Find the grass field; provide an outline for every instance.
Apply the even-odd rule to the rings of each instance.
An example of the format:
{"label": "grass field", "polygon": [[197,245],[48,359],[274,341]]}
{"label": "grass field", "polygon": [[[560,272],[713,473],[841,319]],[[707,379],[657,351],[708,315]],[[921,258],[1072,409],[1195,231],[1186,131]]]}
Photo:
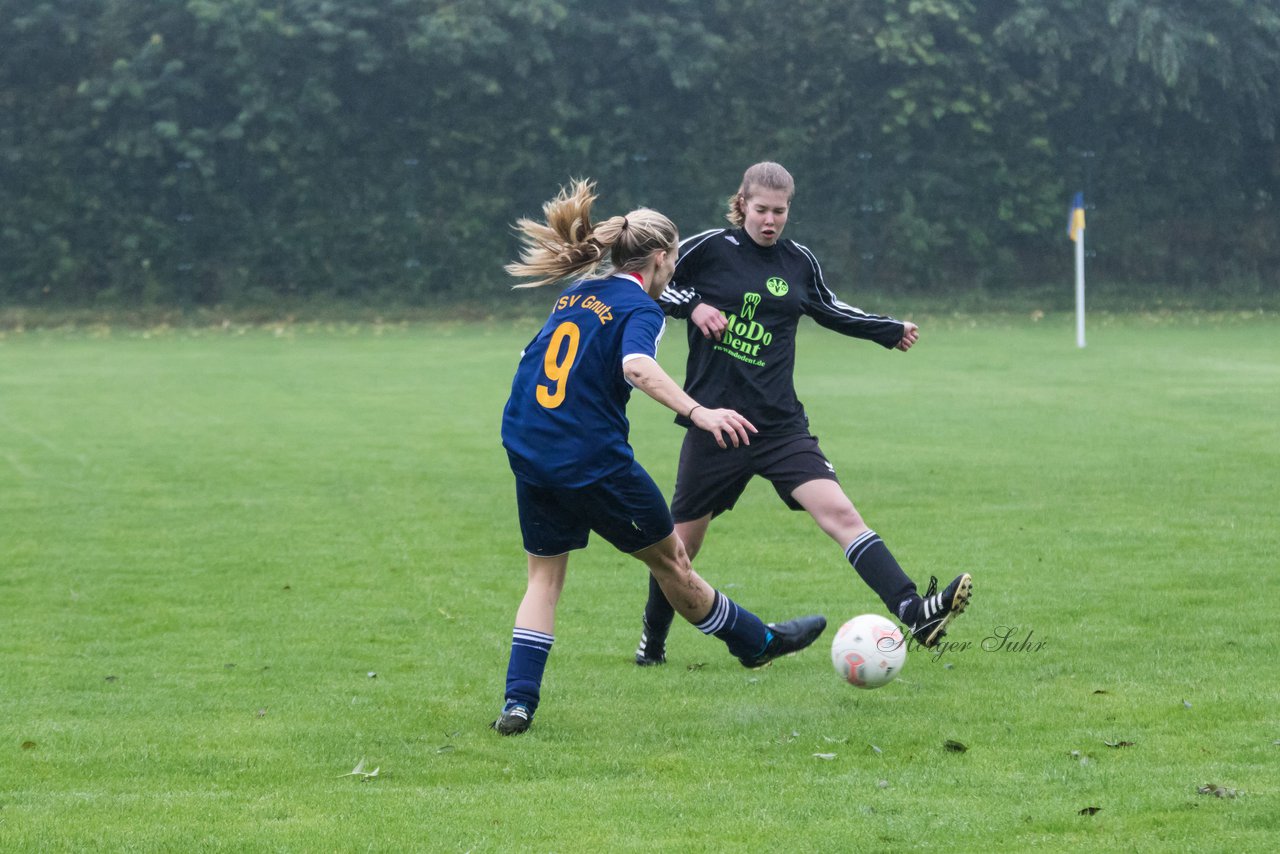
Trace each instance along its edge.
{"label": "grass field", "polygon": [[[674,627],[666,668],[631,665],[646,581],[639,564],[598,542],[572,561],[538,719],[527,736],[503,740],[486,729],[498,706],[524,564],[497,423],[517,355],[537,322],[49,330],[0,334],[0,849],[7,851],[1100,851],[1273,851],[1280,834],[1280,321],[1275,314],[1096,317],[1086,350],[1075,349],[1071,317],[922,317],[922,343],[907,355],[804,327],[797,383],[819,437],[858,506],[916,579],[973,571],[976,597],[941,656],[916,649],[896,683],[865,693],[837,681],[826,643],[752,672],[684,623]],[[766,484],[755,483],[734,512],[716,521],[697,567],[708,580],[769,620],[820,610],[834,622],[881,607],[807,517],[785,512]],[[637,454],[665,489],[673,482],[679,431],[658,405],[639,397],[631,406]],[[671,327],[661,358],[679,376],[683,361],[682,327]]]}

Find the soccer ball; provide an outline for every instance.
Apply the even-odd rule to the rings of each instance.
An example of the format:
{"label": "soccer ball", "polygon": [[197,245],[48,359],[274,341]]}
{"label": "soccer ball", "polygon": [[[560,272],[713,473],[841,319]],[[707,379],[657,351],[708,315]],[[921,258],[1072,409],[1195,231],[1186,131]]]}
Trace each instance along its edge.
{"label": "soccer ball", "polygon": [[900,628],[887,618],[876,614],[864,614],[851,619],[840,627],[832,642],[832,663],[837,673],[851,684],[861,688],[875,688],[885,685],[897,677],[906,661],[907,647]]}

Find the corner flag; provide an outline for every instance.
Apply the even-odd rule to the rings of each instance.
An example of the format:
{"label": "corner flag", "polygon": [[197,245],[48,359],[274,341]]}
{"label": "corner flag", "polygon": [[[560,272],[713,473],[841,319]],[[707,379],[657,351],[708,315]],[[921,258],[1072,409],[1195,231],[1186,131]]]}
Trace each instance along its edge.
{"label": "corner flag", "polygon": [[1077,347],[1085,348],[1085,308],[1084,245],[1085,217],[1083,192],[1076,192],[1073,197],[1067,232],[1068,236],[1075,244],[1077,336]]}
{"label": "corner flag", "polygon": [[1074,196],[1068,224],[1067,233],[1070,239],[1077,242],[1085,227],[1084,197],[1082,192],[1077,192]]}

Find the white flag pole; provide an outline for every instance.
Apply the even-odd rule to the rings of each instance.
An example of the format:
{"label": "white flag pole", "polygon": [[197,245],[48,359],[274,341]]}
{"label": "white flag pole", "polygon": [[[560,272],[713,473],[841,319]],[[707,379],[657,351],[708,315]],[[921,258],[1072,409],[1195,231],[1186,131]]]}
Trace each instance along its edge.
{"label": "white flag pole", "polygon": [[1085,336],[1085,297],[1084,250],[1085,228],[1079,227],[1075,236],[1076,303],[1076,316],[1077,344],[1078,348],[1086,347]]}

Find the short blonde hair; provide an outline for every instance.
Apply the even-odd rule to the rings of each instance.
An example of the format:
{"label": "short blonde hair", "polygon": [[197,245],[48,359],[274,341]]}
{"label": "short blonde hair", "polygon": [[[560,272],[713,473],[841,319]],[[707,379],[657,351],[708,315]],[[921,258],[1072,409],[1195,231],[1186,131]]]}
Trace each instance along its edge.
{"label": "short blonde hair", "polygon": [[562,187],[556,197],[542,205],[545,222],[522,218],[514,224],[522,243],[519,261],[507,264],[504,269],[513,276],[537,278],[515,286],[519,288],[536,287],[569,278],[580,278],[611,269],[623,272],[633,272],[643,268],[652,254],[662,250],[674,250],[678,244],[678,232],[673,222],[659,212],[646,208],[640,208],[593,225],[590,216],[595,199],[595,182],[575,178],[567,189]]}
{"label": "short blonde hair", "polygon": [[780,190],[787,193],[788,203],[794,197],[795,189],[794,179],[786,169],[776,162],[765,161],[754,164],[745,171],[738,191],[728,199],[728,211],[725,218],[736,227],[741,227],[745,224],[746,202],[756,189]]}

